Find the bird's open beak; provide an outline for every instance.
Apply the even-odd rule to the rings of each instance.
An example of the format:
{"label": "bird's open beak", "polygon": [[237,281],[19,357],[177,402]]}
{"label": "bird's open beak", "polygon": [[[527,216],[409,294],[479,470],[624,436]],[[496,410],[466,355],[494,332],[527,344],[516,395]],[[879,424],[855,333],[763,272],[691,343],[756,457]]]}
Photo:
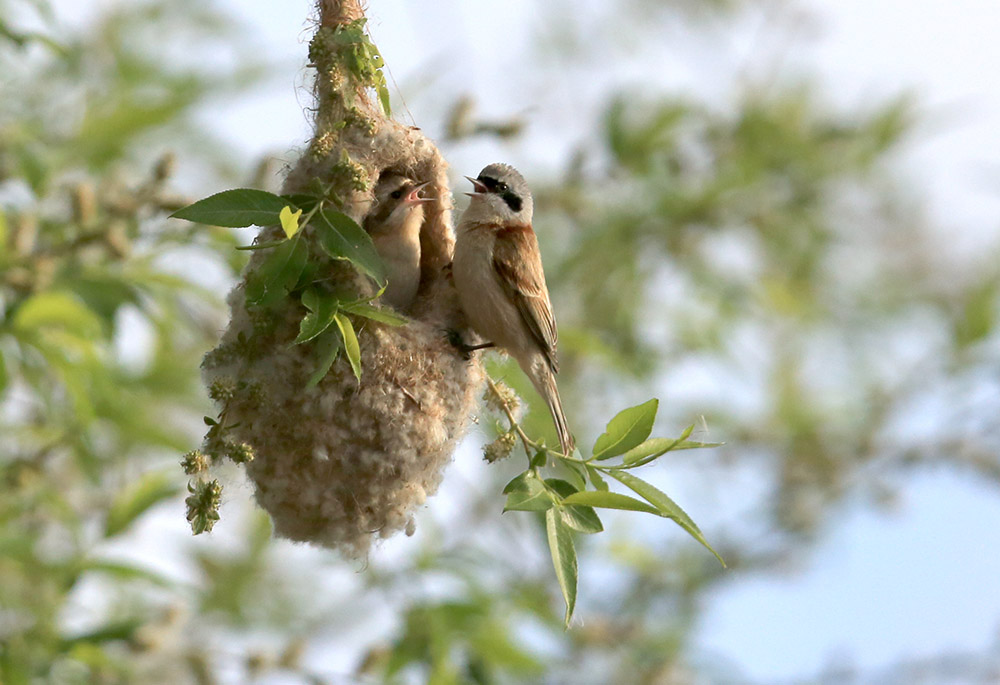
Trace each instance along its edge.
{"label": "bird's open beak", "polygon": [[470,193],[464,193],[469,196],[473,197],[484,194],[488,191],[486,185],[481,182],[477,179],[471,177],[465,176],[474,186],[474,192]]}
{"label": "bird's open beak", "polygon": [[427,181],[416,185],[411,188],[410,192],[406,195],[405,202],[409,204],[416,204],[433,201],[436,198],[430,197],[424,197],[419,194],[421,190],[431,182]]}

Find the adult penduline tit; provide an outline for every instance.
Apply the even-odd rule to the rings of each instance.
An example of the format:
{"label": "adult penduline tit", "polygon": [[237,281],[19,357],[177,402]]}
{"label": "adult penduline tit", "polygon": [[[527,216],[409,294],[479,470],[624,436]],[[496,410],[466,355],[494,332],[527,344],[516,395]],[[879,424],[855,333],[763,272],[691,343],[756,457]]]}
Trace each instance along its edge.
{"label": "adult penduline tit", "polygon": [[476,179],[468,178],[474,185],[470,203],[458,224],[453,266],[453,277],[461,306],[472,329],[488,343],[466,349],[495,346],[503,349],[514,358],[546,402],[554,420],[562,450],[567,455],[573,451],[574,442],[565,417],[555,379],[558,370],[557,351],[557,329],[544,277],[538,242],[532,227],[532,198],[525,181],[517,170],[507,164],[491,164],[483,169]]}
{"label": "adult penduline tit", "polygon": [[388,284],[381,300],[397,310],[405,312],[415,299],[420,280],[420,232],[424,219],[423,203],[431,200],[420,196],[419,192],[427,183],[418,183],[400,174],[390,173],[380,176],[375,188],[373,206],[364,220],[364,228],[370,235],[377,251],[387,270]]}

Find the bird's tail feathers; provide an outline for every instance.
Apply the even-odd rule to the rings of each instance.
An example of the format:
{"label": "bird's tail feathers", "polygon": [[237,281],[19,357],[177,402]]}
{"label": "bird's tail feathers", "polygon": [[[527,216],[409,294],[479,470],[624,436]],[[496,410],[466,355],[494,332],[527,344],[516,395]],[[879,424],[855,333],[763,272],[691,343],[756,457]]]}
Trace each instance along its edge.
{"label": "bird's tail feathers", "polygon": [[569,456],[574,450],[574,439],[570,431],[563,409],[554,374],[550,369],[546,368],[535,381],[536,388],[545,400],[553,418],[563,453]]}

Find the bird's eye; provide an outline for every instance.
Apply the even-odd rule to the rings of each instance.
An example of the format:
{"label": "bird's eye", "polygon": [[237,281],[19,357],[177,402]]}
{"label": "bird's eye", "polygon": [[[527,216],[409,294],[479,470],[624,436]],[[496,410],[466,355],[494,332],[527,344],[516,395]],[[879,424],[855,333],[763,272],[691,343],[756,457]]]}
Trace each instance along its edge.
{"label": "bird's eye", "polygon": [[507,183],[500,182],[496,184],[495,192],[501,194],[506,193],[508,189]]}
{"label": "bird's eye", "polygon": [[398,199],[402,197],[403,191],[402,189],[398,189],[390,194],[390,197],[394,199]]}

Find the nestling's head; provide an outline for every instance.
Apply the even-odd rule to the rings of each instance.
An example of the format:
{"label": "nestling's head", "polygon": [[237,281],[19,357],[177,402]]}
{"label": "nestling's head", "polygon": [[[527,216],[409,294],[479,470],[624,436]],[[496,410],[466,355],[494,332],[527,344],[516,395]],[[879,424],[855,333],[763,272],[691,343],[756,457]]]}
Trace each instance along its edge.
{"label": "nestling's head", "polygon": [[423,204],[433,199],[420,196],[420,191],[428,182],[419,183],[402,174],[388,173],[380,176],[374,191],[374,202],[364,222],[366,230],[372,234],[396,229],[408,220],[423,222]]}
{"label": "nestling's head", "polygon": [[474,192],[468,194],[472,198],[468,212],[479,221],[492,220],[507,224],[530,224],[532,219],[533,205],[532,196],[522,175],[512,166],[501,163],[494,163],[485,167],[476,179],[468,178],[474,184]]}

